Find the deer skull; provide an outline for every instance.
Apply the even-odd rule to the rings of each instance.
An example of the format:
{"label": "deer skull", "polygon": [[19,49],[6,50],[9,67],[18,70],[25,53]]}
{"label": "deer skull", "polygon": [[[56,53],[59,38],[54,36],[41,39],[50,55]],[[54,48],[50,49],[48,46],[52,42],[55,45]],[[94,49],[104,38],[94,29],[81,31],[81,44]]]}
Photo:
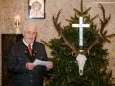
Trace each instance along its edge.
{"label": "deer skull", "polygon": [[85,63],[87,59],[84,54],[78,54],[78,57],[77,55],[76,59],[78,63],[79,69],[79,74],[82,75],[83,75],[83,71]]}

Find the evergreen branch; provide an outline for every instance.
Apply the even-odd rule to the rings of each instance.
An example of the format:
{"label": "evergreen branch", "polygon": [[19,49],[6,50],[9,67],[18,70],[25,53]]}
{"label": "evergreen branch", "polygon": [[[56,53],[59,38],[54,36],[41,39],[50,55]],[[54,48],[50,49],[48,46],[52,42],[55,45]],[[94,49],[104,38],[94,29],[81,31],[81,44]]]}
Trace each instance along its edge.
{"label": "evergreen branch", "polygon": [[88,11],[92,8],[90,7],[82,13],[84,14],[84,15],[88,13]]}
{"label": "evergreen branch", "polygon": [[56,52],[56,50],[50,47],[50,46],[46,41],[42,40],[40,41],[44,44],[56,53],[59,58],[61,57],[59,55],[58,52]]}
{"label": "evergreen branch", "polygon": [[74,21],[74,17],[70,17],[72,21],[73,19]]}
{"label": "evergreen branch", "polygon": [[81,6],[80,4],[81,9],[81,13],[83,13],[83,0],[81,0]]}
{"label": "evergreen branch", "polygon": [[75,19],[78,18],[76,13],[75,11],[74,17]]}
{"label": "evergreen branch", "polygon": [[81,14],[81,12],[74,8],[73,10],[80,16]]}
{"label": "evergreen branch", "polygon": [[74,17],[69,17],[72,19],[67,19],[65,20],[71,23],[77,22],[74,20],[78,20],[78,18],[75,12]]}
{"label": "evergreen branch", "polygon": [[73,20],[66,19],[66,21],[73,23],[75,21]]}
{"label": "evergreen branch", "polygon": [[41,42],[50,48],[50,45],[45,41],[41,39]]}
{"label": "evergreen branch", "polygon": [[111,43],[111,42],[106,36],[104,39],[103,37],[103,42],[106,42]]}
{"label": "evergreen branch", "polygon": [[91,19],[91,21],[92,21],[98,17],[99,15],[98,13],[96,16]]}

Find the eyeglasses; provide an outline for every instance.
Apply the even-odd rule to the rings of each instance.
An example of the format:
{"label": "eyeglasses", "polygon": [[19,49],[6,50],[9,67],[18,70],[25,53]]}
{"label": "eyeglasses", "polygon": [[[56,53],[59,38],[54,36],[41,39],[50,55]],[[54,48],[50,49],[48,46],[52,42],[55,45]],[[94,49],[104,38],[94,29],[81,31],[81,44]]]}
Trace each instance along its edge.
{"label": "eyeglasses", "polygon": [[30,33],[32,32],[26,32],[27,35],[34,35],[34,37],[37,33],[36,32]]}

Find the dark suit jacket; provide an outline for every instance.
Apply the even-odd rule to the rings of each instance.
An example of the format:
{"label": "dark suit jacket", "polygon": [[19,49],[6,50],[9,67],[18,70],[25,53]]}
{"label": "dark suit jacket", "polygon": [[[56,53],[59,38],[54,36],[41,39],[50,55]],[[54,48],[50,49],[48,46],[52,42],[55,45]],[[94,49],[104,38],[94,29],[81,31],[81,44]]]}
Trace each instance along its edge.
{"label": "dark suit jacket", "polygon": [[34,69],[32,70],[27,70],[25,66],[27,62],[32,62],[36,59],[39,59],[44,61],[48,60],[45,49],[45,46],[43,44],[36,42],[35,41],[33,45],[33,49],[32,52],[33,50],[32,56],[30,56],[27,46],[21,41],[17,43],[16,44],[11,46],[9,51],[8,60],[8,68],[9,72],[13,72],[14,76],[14,81],[13,81],[14,86],[42,86],[43,82],[42,84],[43,79],[43,75],[47,70],[45,66],[39,66],[41,65],[34,67]]}

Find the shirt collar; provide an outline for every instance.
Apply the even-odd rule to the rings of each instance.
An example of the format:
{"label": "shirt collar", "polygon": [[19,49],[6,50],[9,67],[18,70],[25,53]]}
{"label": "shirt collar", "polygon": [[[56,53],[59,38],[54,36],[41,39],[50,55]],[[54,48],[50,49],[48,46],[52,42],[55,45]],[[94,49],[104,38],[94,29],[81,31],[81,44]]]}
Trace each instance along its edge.
{"label": "shirt collar", "polygon": [[[23,40],[22,40],[24,44],[28,47],[29,44],[27,43],[24,39],[23,37]],[[33,47],[33,43],[30,44],[31,46],[32,49]]]}

